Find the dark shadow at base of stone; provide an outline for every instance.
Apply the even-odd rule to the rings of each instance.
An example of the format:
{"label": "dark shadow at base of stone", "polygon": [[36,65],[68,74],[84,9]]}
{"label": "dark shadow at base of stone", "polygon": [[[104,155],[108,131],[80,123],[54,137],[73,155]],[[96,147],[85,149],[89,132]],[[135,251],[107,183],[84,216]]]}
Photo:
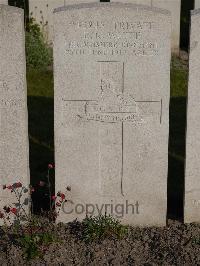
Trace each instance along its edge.
{"label": "dark shadow at base of stone", "polygon": [[167,215],[168,219],[178,220],[179,221],[183,221],[183,211],[184,183],[184,164],[181,162],[175,160],[169,156],[169,162],[168,183],[168,206]]}
{"label": "dark shadow at base of stone", "polygon": [[183,221],[184,197],[184,189],[185,155],[185,143],[186,121],[186,97],[178,97],[176,98],[171,98],[170,105],[170,120],[169,129],[170,127],[169,134],[169,155],[168,178],[168,206],[167,215],[168,219],[173,219]]}
{"label": "dark shadow at base of stone", "polygon": [[[48,163],[54,163],[54,103],[52,98],[40,97],[28,97],[29,124],[29,141],[30,167],[31,185],[35,188],[35,192],[32,194],[33,206],[34,213],[38,213],[41,209],[45,211],[49,209],[49,194],[47,174],[48,170]],[[51,170],[50,174],[51,194],[54,195],[55,191],[55,179],[54,170]]]}

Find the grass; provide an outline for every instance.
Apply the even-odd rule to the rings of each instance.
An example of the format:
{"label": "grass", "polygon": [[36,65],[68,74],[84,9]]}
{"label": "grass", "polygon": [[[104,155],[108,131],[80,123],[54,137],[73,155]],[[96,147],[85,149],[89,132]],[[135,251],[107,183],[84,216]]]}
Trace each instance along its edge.
{"label": "grass", "polygon": [[178,97],[186,97],[187,95],[187,86],[188,72],[188,68],[187,63],[186,63],[175,57],[173,59],[172,57],[171,68],[171,98]]}
{"label": "grass", "polygon": [[45,70],[29,69],[27,72],[28,91],[28,96],[42,97],[49,98],[53,98],[54,93],[53,92],[53,72],[50,70]]}
{"label": "grass", "polygon": [[[53,114],[53,75],[52,71],[30,69],[27,71],[28,93],[29,125],[30,149],[31,182],[33,185],[46,176],[47,164],[54,161],[54,131],[53,127],[54,123]],[[183,216],[183,200],[184,178],[185,139],[186,117],[186,106],[187,84],[187,66],[177,58],[173,58],[172,62],[171,77],[171,89],[170,112],[170,127],[169,150],[169,164],[168,187],[168,212],[169,216]],[[52,178],[52,185],[54,182]]]}

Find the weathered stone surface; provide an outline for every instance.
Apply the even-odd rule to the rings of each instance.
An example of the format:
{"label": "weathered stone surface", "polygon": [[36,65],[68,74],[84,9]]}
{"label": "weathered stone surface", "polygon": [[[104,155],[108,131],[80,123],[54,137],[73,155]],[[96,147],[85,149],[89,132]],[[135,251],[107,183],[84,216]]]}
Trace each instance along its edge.
{"label": "weathered stone surface", "polygon": [[176,54],[180,53],[179,52],[180,40],[180,24],[181,4],[181,0],[111,0],[111,2],[134,3],[133,4],[147,5],[153,7],[162,8],[160,9],[165,9],[171,12],[172,20],[172,52]]}
{"label": "weathered stone surface", "polygon": [[200,8],[200,0],[195,0],[195,9],[196,9]]}
{"label": "weathered stone surface", "polygon": [[114,0],[109,1],[112,3],[116,2],[114,3],[118,2],[123,3],[128,3],[142,5],[146,5],[152,7],[153,5],[153,1],[151,0],[118,0],[120,1]]}
{"label": "weathered stone surface", "polygon": [[64,0],[64,4],[67,5],[77,4],[84,3],[91,3],[100,2],[100,0]]}
{"label": "weathered stone surface", "polygon": [[199,162],[200,154],[200,114],[199,110],[200,94],[200,36],[200,10],[192,11],[191,23],[190,50],[189,77],[188,98],[187,131],[186,158],[185,190],[185,222],[200,222],[200,177],[199,179],[200,171],[200,166]]}
{"label": "weathered stone surface", "polygon": [[169,12],[145,7],[141,8],[131,4],[112,3],[100,4],[85,4],[58,9],[55,13],[54,68],[55,74],[55,147],[56,169],[56,190],[65,192],[67,186],[71,187],[71,191],[67,195],[68,200],[60,214],[58,220],[65,222],[84,218],[86,213],[82,209],[89,205],[89,211],[95,210],[94,214],[98,214],[97,206],[103,214],[108,213],[121,217],[123,223],[139,225],[164,225],[166,221],[167,193],[168,143],[168,121],[170,86],[170,45],[171,23]]}
{"label": "weathered stone surface", "polygon": [[11,203],[16,201],[11,200],[8,191],[2,191],[2,185],[20,181],[25,185],[29,184],[29,165],[28,160],[29,156],[28,141],[27,103],[26,86],[25,48],[24,33],[24,27],[23,23],[24,19],[23,10],[17,8],[4,5],[0,5],[0,59],[1,57],[0,64],[0,183],[1,187],[0,192],[0,209],[7,203],[11,204]]}
{"label": "weathered stone surface", "polygon": [[8,0],[0,0],[0,4],[4,4],[7,5],[8,4]]}

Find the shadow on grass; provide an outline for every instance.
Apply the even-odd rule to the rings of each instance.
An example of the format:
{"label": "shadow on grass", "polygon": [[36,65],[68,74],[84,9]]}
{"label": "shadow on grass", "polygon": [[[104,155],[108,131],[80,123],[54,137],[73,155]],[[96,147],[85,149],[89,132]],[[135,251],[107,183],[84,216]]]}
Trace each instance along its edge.
{"label": "shadow on grass", "polygon": [[[39,97],[33,96],[29,96],[28,99],[29,121],[29,127],[30,157],[30,165],[31,185],[36,189],[33,195],[33,204],[35,212],[38,212],[39,209],[47,210],[49,207],[49,198],[48,187],[39,185],[41,180],[46,183],[48,182],[47,178],[48,164],[50,163],[54,163],[54,106],[52,98]],[[51,185],[52,194],[54,194],[55,188],[55,180],[53,171],[51,171],[50,179]]]}
{"label": "shadow on grass", "polygon": [[185,140],[186,118],[186,97],[177,97],[175,98],[171,98],[170,105],[170,122],[169,127],[170,125],[169,144],[169,155],[168,178],[168,218],[171,218],[183,221],[183,206],[184,188],[184,184],[185,150]]}

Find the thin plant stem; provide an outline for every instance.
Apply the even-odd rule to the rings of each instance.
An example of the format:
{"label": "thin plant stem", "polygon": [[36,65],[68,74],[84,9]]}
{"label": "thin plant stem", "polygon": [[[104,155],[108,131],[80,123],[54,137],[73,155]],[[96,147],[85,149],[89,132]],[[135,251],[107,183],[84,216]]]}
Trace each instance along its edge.
{"label": "thin plant stem", "polygon": [[52,207],[51,194],[51,189],[50,176],[50,169],[48,169],[47,179],[48,181],[49,197],[50,211],[52,211]]}

